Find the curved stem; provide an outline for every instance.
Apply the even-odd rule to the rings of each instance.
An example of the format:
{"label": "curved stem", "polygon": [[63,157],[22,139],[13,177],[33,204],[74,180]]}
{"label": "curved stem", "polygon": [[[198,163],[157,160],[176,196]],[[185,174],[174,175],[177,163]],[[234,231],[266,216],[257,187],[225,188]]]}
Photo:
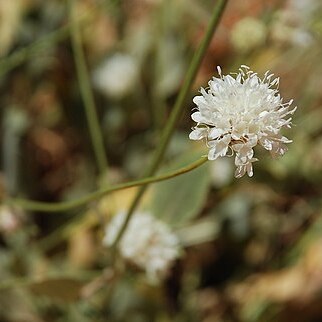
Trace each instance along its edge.
{"label": "curved stem", "polygon": [[71,34],[72,46],[80,89],[85,109],[90,135],[96,159],[100,174],[103,174],[107,170],[108,164],[105,152],[104,142],[99,123],[93,94],[91,90],[91,85],[89,79],[84,52],[82,45],[81,35],[78,21],[76,20],[74,6],[74,0],[69,0],[71,28]]}
{"label": "curved stem", "polygon": [[144,185],[169,179],[191,171],[197,168],[203,164],[208,160],[204,157],[186,166],[174,171],[158,176],[152,177],[148,177],[143,179],[125,183],[112,186],[108,188],[102,189],[89,194],[76,200],[54,203],[40,202],[23,199],[14,198],[10,199],[3,201],[9,204],[16,205],[24,209],[33,211],[52,212],[59,212],[68,210],[86,205],[88,203],[112,192],[132,187]]}
{"label": "curved stem", "polygon": [[[200,65],[210,43],[217,26],[227,4],[228,0],[218,0],[205,35],[198,49],[195,53],[190,64],[187,74],[172,111],[162,134],[160,144],[154,155],[151,165],[147,172],[147,176],[150,176],[154,174],[158,168],[162,160],[176,125],[183,111],[185,101],[190,91],[191,86],[195,78]],[[114,242],[113,247],[115,249],[125,231],[128,224],[144,193],[146,191],[147,185],[143,185],[139,190],[134,199],[129,209],[125,220]]]}

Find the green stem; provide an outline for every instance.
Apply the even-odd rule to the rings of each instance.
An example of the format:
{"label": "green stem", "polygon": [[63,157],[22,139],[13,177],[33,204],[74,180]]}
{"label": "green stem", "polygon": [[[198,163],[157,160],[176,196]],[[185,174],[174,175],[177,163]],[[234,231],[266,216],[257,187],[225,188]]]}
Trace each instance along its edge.
{"label": "green stem", "polygon": [[85,109],[90,135],[96,159],[100,174],[103,174],[107,170],[108,164],[105,152],[104,142],[99,123],[95,105],[94,97],[92,92],[87,69],[85,57],[82,45],[81,35],[78,23],[75,16],[74,3],[75,0],[69,0],[71,28],[71,35],[72,45],[80,89]]}
{"label": "green stem", "polygon": [[[205,35],[198,49],[195,53],[190,64],[187,74],[172,111],[169,119],[163,131],[160,143],[154,155],[151,165],[148,170],[146,175],[150,176],[154,174],[158,168],[162,160],[169,142],[183,110],[185,102],[197,73],[200,65],[210,43],[217,26],[227,4],[228,0],[218,0]],[[128,224],[143,195],[147,189],[147,185],[143,185],[137,193],[130,207],[125,220],[114,242],[113,247],[115,249],[125,231]]]}
{"label": "green stem", "polygon": [[175,171],[165,174],[158,176],[145,178],[140,180],[125,183],[112,186],[108,188],[104,188],[84,196],[76,200],[54,203],[40,202],[23,199],[14,198],[5,200],[4,201],[9,204],[16,205],[24,209],[32,211],[53,212],[58,212],[65,211],[85,205],[92,201],[100,198],[112,192],[132,187],[144,185],[169,179],[175,177],[193,170],[205,163],[208,160],[204,157],[190,164]]}

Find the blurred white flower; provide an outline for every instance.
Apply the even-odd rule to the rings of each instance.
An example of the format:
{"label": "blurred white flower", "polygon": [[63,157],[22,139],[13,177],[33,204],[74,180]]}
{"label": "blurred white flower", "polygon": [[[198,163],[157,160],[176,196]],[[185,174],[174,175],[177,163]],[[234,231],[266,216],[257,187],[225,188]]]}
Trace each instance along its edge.
{"label": "blurred white flower", "polygon": [[[156,219],[150,214],[146,212],[135,213],[128,226],[118,246],[121,255],[125,259],[133,263],[146,271],[149,281],[156,282],[165,277],[171,265],[175,259],[179,257],[180,251],[179,242],[177,238],[164,223]],[[103,244],[111,247],[125,219],[126,212],[118,212],[106,228]]]}
{"label": "blurred white flower", "polygon": [[273,40],[284,43],[302,47],[308,47],[314,44],[317,40],[315,26],[314,22],[319,13],[322,9],[322,4],[321,0],[308,0],[304,1],[300,0],[288,0],[281,10],[277,11],[273,20],[271,32],[271,36]]}
{"label": "blurred white flower", "polygon": [[14,209],[10,207],[5,205],[1,205],[0,208],[0,232],[2,232],[6,234],[9,234],[13,232],[19,227],[20,223],[20,216],[17,209],[15,211]]}
{"label": "blurred white flower", "polygon": [[137,61],[130,55],[126,54],[117,53],[110,57],[105,61],[102,64],[94,73],[93,78],[94,85],[104,94],[109,97],[116,99],[120,99],[128,94],[133,90],[139,75],[139,69]]}
{"label": "blurred white flower", "polygon": [[288,44],[292,44],[296,46],[305,47],[311,46],[314,42],[314,37],[310,30],[306,27],[304,23],[298,21],[297,16],[295,16],[293,12],[287,11],[281,11],[276,14],[276,18],[272,25],[271,30],[271,38],[275,41]]}
{"label": "blurred white flower", "polygon": [[192,118],[197,124],[188,137],[193,140],[200,140],[205,138],[209,148],[208,159],[213,161],[219,157],[235,155],[235,162],[236,168],[235,177],[242,177],[246,172],[249,176],[253,175],[252,163],[258,160],[254,156],[253,148],[258,144],[262,146],[274,156],[283,155],[287,150],[285,143],[293,142],[280,134],[281,127],[291,127],[291,116],[297,108],[289,109],[292,101],[284,103],[278,91],[279,78],[273,79],[273,74],[266,72],[264,78],[260,79],[249,67],[242,65],[235,77],[228,75],[222,75],[220,67],[218,67],[219,78],[215,77],[209,81],[207,91],[202,87],[200,91],[202,95],[194,97],[193,101],[197,106],[197,111],[192,114]]}
{"label": "blurred white flower", "polygon": [[234,26],[231,32],[231,41],[233,46],[239,51],[243,52],[247,52],[260,46],[265,42],[267,34],[267,29],[264,23],[258,19],[250,17],[246,17],[238,21]]}
{"label": "blurred white flower", "polygon": [[298,16],[299,21],[300,20],[309,22],[309,21],[316,12],[321,9],[321,1],[319,0],[305,0],[307,1],[299,0],[289,0],[286,7],[286,10],[291,11]]}

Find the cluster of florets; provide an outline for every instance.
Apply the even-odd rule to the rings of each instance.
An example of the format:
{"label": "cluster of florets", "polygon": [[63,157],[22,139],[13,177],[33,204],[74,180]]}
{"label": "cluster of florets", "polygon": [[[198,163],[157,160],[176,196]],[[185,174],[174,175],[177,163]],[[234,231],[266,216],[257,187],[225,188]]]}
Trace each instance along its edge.
{"label": "cluster of florets", "polygon": [[[155,282],[165,277],[174,260],[178,258],[180,254],[179,242],[176,236],[170,230],[167,225],[146,212],[135,213],[128,226],[118,245],[118,249],[122,257],[126,260],[145,270],[149,280]],[[119,232],[124,222],[126,214],[125,212],[119,212],[112,220],[106,228],[105,235],[103,242],[106,246],[111,246]]]}
{"label": "cluster of florets", "polygon": [[291,116],[297,108],[290,109],[292,101],[284,103],[278,91],[279,78],[273,78],[274,74],[266,72],[262,80],[246,66],[242,65],[237,74],[229,75],[222,75],[220,67],[218,67],[219,78],[215,77],[209,81],[207,89],[201,88],[201,95],[194,97],[193,101],[197,107],[197,111],[192,114],[192,118],[197,124],[188,137],[193,140],[205,139],[209,148],[208,159],[213,161],[219,157],[235,155],[235,164],[237,168],[235,174],[237,178],[242,177],[246,172],[249,176],[253,175],[252,162],[259,160],[254,157],[254,147],[258,144],[262,146],[274,156],[282,156],[287,150],[286,143],[293,142],[280,133],[282,128],[291,126]]}

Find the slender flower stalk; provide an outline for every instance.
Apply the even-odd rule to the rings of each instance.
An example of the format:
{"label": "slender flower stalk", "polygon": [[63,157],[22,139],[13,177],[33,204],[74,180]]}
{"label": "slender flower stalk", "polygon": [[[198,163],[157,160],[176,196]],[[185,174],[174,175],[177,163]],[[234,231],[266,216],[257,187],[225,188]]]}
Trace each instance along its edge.
{"label": "slender flower stalk", "polygon": [[200,95],[195,97],[193,101],[198,109],[192,114],[192,118],[197,124],[188,137],[193,140],[205,139],[209,148],[208,159],[212,160],[226,156],[235,156],[235,163],[236,167],[235,177],[240,178],[246,173],[251,177],[253,173],[252,163],[258,160],[254,156],[253,148],[257,145],[261,145],[264,149],[268,150],[273,157],[282,156],[287,150],[286,143],[293,142],[280,133],[282,127],[291,128],[291,116],[297,108],[290,109],[293,99],[285,104],[278,91],[279,78],[273,78],[274,74],[266,72],[263,79],[259,78],[249,67],[242,65],[235,77],[228,75],[222,75],[220,67],[218,67],[219,78],[215,77],[209,81],[207,89],[201,88]]}
{"label": "slender flower stalk", "polygon": [[[176,125],[181,115],[185,105],[184,104],[190,91],[191,87],[203,58],[206,52],[226,6],[228,0],[218,0],[213,12],[212,16],[204,37],[198,49],[195,53],[190,64],[187,74],[182,87],[180,91],[171,114],[169,119],[162,133],[160,143],[153,157],[151,165],[148,170],[146,175],[150,176],[154,174],[160,165],[173,133]],[[147,185],[143,185],[139,190],[132,203],[128,211],[125,219],[114,242],[113,247],[115,249],[127,227],[130,221],[132,216],[147,188]]]}
{"label": "slender flower stalk", "polygon": [[100,174],[104,174],[108,167],[108,164],[105,152],[104,142],[99,123],[93,94],[91,90],[91,85],[89,79],[84,52],[82,46],[81,34],[80,33],[78,20],[76,20],[74,6],[75,0],[69,0],[71,27],[71,36],[72,44],[80,89],[84,105],[91,139],[98,167]]}
{"label": "slender flower stalk", "polygon": [[69,210],[83,206],[108,194],[120,190],[162,181],[167,180],[191,171],[197,168],[205,163],[208,160],[204,157],[186,166],[176,170],[159,176],[149,177],[139,180],[116,185],[101,189],[92,193],[86,195],[78,199],[64,202],[51,203],[34,201],[25,199],[11,198],[4,200],[4,204],[5,203],[18,206],[26,210],[34,211],[51,212],[60,212]]}

